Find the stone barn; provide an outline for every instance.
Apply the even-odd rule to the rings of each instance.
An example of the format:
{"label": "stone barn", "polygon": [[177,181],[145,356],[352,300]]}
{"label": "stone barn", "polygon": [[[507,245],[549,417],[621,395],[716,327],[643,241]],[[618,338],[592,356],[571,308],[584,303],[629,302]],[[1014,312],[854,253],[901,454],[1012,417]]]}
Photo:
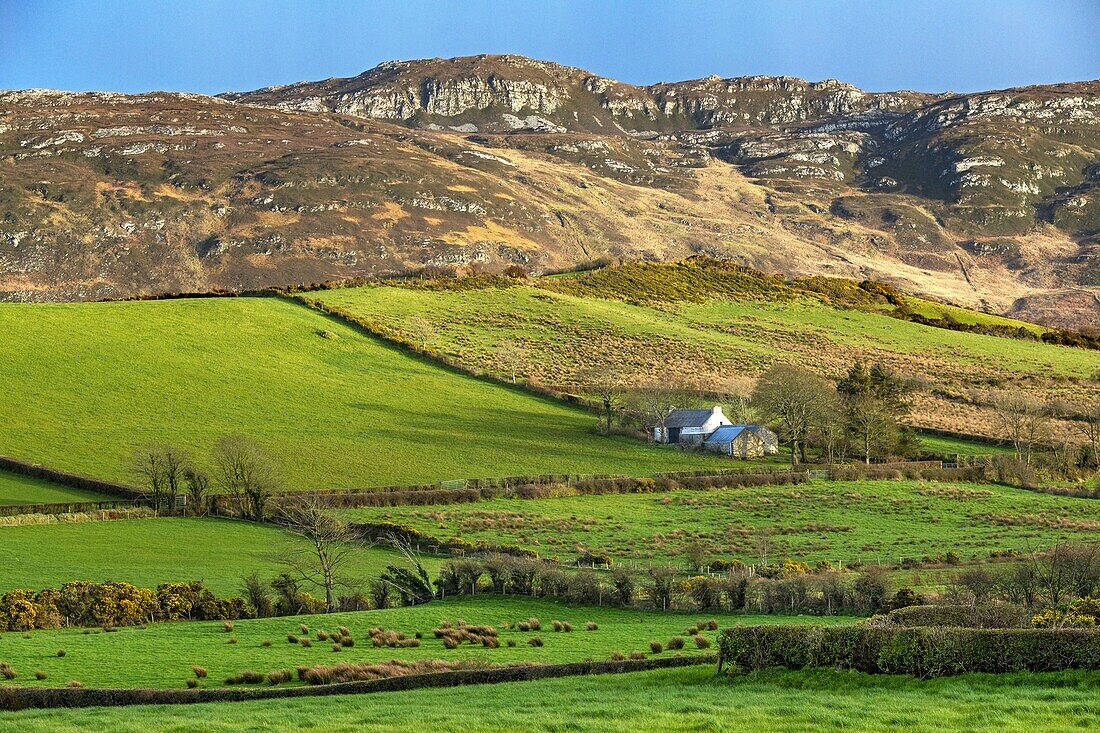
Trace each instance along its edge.
{"label": "stone barn", "polygon": [[763,426],[757,425],[723,425],[707,436],[703,443],[705,449],[741,459],[756,458],[779,453],[778,439],[774,432]]}

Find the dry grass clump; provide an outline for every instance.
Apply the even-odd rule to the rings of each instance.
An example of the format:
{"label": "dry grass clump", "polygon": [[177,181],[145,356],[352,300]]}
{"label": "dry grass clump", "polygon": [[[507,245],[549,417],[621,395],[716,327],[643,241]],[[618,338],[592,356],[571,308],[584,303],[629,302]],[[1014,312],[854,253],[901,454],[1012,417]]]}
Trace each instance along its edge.
{"label": "dry grass clump", "polygon": [[235,675],[228,677],[224,680],[224,685],[253,684],[257,684],[264,681],[265,675],[252,670],[245,670]]}
{"label": "dry grass clump", "polygon": [[667,641],[666,648],[670,650],[680,650],[684,648],[685,643],[683,638],[679,636],[673,636]]}
{"label": "dry grass clump", "polygon": [[649,643],[649,647],[652,653],[659,654],[663,652],[663,647],[662,643],[656,640],[651,640]]}
{"label": "dry grass clump", "polygon": [[599,628],[597,623],[592,621],[586,621],[585,627],[587,631],[595,631]]}
{"label": "dry grass clump", "polygon": [[35,670],[35,679],[40,681],[47,679],[47,673],[42,670]]}
{"label": "dry grass clump", "polygon": [[310,630],[308,626],[304,624],[300,624],[299,628],[302,635],[309,635]]}
{"label": "dry grass clump", "polygon": [[228,644],[236,644],[238,639],[234,636],[229,638],[226,642]]}
{"label": "dry grass clump", "polygon": [[66,652],[64,648],[59,648],[56,653],[57,657],[61,658],[66,656]]}
{"label": "dry grass clump", "polygon": [[528,644],[533,647],[542,647],[544,644],[542,639],[538,636],[534,636],[528,640]]}
{"label": "dry grass clump", "polygon": [[535,631],[541,630],[541,622],[539,618],[535,617],[532,617],[517,624],[517,629],[522,632]]}
{"label": "dry grass clump", "polygon": [[311,647],[312,643],[310,639],[304,636],[300,637],[298,641],[300,646],[307,648]]}
{"label": "dry grass clump", "polygon": [[473,645],[480,644],[488,648],[499,648],[498,631],[493,626],[483,625],[474,626],[468,625],[463,619],[458,619],[453,622],[445,620],[436,628],[431,631],[435,637],[442,640],[444,647],[448,649],[454,649],[463,643],[468,643]]}
{"label": "dry grass clump", "polygon": [[[420,640],[414,637],[410,638],[404,633],[391,630],[386,630],[380,627],[375,627],[369,631],[373,647],[403,648],[416,647],[420,647]],[[350,637],[346,637],[340,641],[351,640]]]}
{"label": "dry grass clump", "polygon": [[376,663],[321,665],[310,668],[300,673],[299,677],[310,684],[330,684],[357,681],[366,681],[418,674],[434,673],[466,669],[485,669],[491,666],[475,660],[449,661],[430,659],[421,660],[393,660],[382,663]]}
{"label": "dry grass clump", "polygon": [[615,661],[624,661],[627,657],[623,652],[616,650],[611,653],[611,659]]}
{"label": "dry grass clump", "polygon": [[83,683],[77,680],[73,679],[67,682],[67,687],[75,689],[83,688]]}
{"label": "dry grass clump", "polygon": [[705,637],[701,635],[698,635],[693,638],[697,648],[702,649],[706,649],[711,646],[711,642]]}
{"label": "dry grass clump", "polygon": [[0,676],[7,680],[11,680],[16,678],[17,674],[8,662],[0,663]]}
{"label": "dry grass clump", "polygon": [[287,634],[287,641],[292,644],[298,644],[299,640],[298,636],[294,634]]}
{"label": "dry grass clump", "polygon": [[188,678],[186,681],[186,685],[189,689],[193,689],[198,687],[198,680],[194,678]]}
{"label": "dry grass clump", "polygon": [[207,671],[205,667],[197,665],[192,666],[193,675],[197,678],[207,678]]}
{"label": "dry grass clump", "polygon": [[316,641],[328,641],[330,637],[328,633],[324,630],[318,629],[316,632]]}
{"label": "dry grass clump", "polygon": [[272,646],[272,641],[266,639],[261,642],[261,647],[268,648]]}
{"label": "dry grass clump", "polygon": [[276,685],[289,682],[293,679],[293,672],[289,669],[273,670],[267,674],[266,679],[267,683],[271,685]]}
{"label": "dry grass clump", "polygon": [[234,622],[227,620],[223,622],[223,631],[228,633],[234,631]]}
{"label": "dry grass clump", "polygon": [[632,660],[641,660],[646,658],[646,656],[643,652],[639,651],[632,651],[628,657]]}

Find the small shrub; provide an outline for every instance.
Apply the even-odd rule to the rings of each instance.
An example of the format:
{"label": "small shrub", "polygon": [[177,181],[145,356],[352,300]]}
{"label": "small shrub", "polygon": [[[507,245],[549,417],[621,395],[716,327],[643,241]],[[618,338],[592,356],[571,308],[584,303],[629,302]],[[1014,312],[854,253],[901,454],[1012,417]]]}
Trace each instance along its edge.
{"label": "small shrub", "polygon": [[656,640],[652,640],[649,644],[652,653],[659,654],[663,652],[663,646],[660,642]]}
{"label": "small shrub", "polygon": [[345,636],[340,639],[340,643],[343,647],[347,647],[349,648],[354,646],[355,642],[353,638],[349,636]]}
{"label": "small shrub", "polygon": [[563,622],[556,620],[552,620],[552,627],[554,632],[561,632],[563,629]]}
{"label": "small shrub", "polygon": [[499,648],[499,640],[495,637],[490,637],[482,637],[481,640],[482,645],[487,648]]}
{"label": "small shrub", "polygon": [[351,637],[350,630],[346,627],[341,625],[338,629],[339,635],[342,637]]}
{"label": "small shrub", "polygon": [[61,658],[66,656],[66,652],[64,648],[59,648],[56,653],[57,657]]}
{"label": "small shrub", "polygon": [[236,644],[238,639],[234,636],[228,639],[226,643],[229,644]]}
{"label": "small shrub", "polygon": [[299,644],[299,639],[297,635],[291,634],[287,634],[287,641],[292,644]]}
{"label": "small shrub", "polygon": [[529,623],[525,622],[520,622],[517,626],[518,630],[522,632],[526,632],[530,631],[530,627]]}
{"label": "small shrub", "polygon": [[261,642],[261,647],[267,648],[272,646],[272,641],[270,640],[265,640]]}
{"label": "small shrub", "polygon": [[326,631],[318,629],[316,633],[316,640],[321,641],[326,641],[330,639],[329,635]]}
{"label": "small shrub", "polygon": [[535,617],[530,617],[527,622],[528,626],[531,631],[537,631],[541,630],[541,622],[539,618]]}
{"label": "small shrub", "polygon": [[234,623],[228,620],[223,622],[223,630],[228,633],[234,631]]}
{"label": "small shrub", "polygon": [[563,628],[562,630],[567,633],[572,632],[573,628],[571,624],[567,622],[563,622],[562,626]]}
{"label": "small shrub", "polygon": [[196,688],[198,685],[198,680],[194,678],[188,678],[186,681],[186,686],[189,688]]}
{"label": "small shrub", "polygon": [[699,629],[697,626],[693,626],[686,629],[684,634],[688,636],[693,636],[699,634]]}
{"label": "small shrub", "polygon": [[585,625],[586,631],[595,631],[599,629],[598,624],[592,621],[588,621]]}
{"label": "small shrub", "polygon": [[506,643],[508,647],[513,648],[517,646],[517,643],[515,639],[508,639]]}
{"label": "small shrub", "polygon": [[333,644],[332,647],[332,651],[335,652],[341,652],[343,648],[341,645],[337,644]]}
{"label": "small shrub", "polygon": [[300,624],[299,628],[302,635],[308,635],[310,630],[308,626],[304,624]]}
{"label": "small shrub", "polygon": [[533,647],[543,647],[543,641],[540,636],[535,636],[528,639],[528,644]]}
{"label": "small shrub", "polygon": [[442,641],[443,645],[446,649],[456,649],[459,645],[457,641],[453,638],[448,636],[449,637],[444,637]]}
{"label": "small shrub", "polygon": [[627,657],[623,652],[615,650],[611,654],[611,659],[615,661],[624,661]]}
{"label": "small shrub", "polygon": [[6,663],[0,663],[0,676],[7,680],[11,680],[16,678],[17,674],[14,670],[9,664],[5,662]]}
{"label": "small shrub", "polygon": [[305,636],[299,638],[299,643],[301,647],[308,648],[312,646],[311,640]]}
{"label": "small shrub", "polygon": [[706,649],[710,647],[711,643],[707,638],[701,635],[694,636],[694,641],[698,649]]}
{"label": "small shrub", "polygon": [[668,640],[667,645],[667,649],[672,650],[679,650],[683,649],[685,644],[683,637],[677,636],[673,636]]}
{"label": "small shrub", "polygon": [[632,651],[628,657],[632,660],[642,660],[646,658],[646,656],[643,652],[637,651]]}
{"label": "small shrub", "polygon": [[83,683],[77,680],[73,679],[67,682],[67,687],[75,689],[83,688]]}
{"label": "small shrub", "polygon": [[36,680],[45,680],[47,677],[47,673],[42,670],[36,670],[35,675]]}
{"label": "small shrub", "polygon": [[192,672],[196,678],[206,678],[208,673],[205,667],[196,665],[192,667]]}
{"label": "small shrub", "polygon": [[714,631],[719,628],[719,622],[715,619],[711,619],[706,622],[706,628],[709,630]]}

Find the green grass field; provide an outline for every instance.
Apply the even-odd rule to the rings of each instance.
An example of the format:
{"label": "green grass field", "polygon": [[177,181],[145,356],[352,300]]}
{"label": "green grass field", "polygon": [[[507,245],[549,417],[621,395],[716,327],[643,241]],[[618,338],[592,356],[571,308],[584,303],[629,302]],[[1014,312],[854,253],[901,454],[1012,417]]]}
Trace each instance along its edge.
{"label": "green grass field", "polygon": [[835,375],[857,357],[881,359],[899,368],[905,365],[922,367],[929,378],[970,377],[992,370],[1005,375],[1020,374],[1086,377],[1100,368],[1100,356],[1093,352],[1027,341],[946,330],[903,321],[878,313],[834,307],[808,297],[776,301],[748,299],[666,303],[655,306],[552,292],[533,286],[492,287],[470,290],[429,290],[396,286],[369,286],[316,292],[308,297],[369,319],[408,338],[417,339],[412,318],[423,318],[432,325],[426,343],[449,355],[477,366],[494,366],[503,373],[499,343],[508,338],[524,346],[526,367],[546,382],[568,377],[570,366],[613,362],[633,371],[660,367],[671,375],[734,366],[761,371],[775,361],[794,353],[807,365]]}
{"label": "green grass field", "polygon": [[[125,581],[148,588],[165,582],[203,580],[217,595],[239,595],[241,578],[255,571],[263,578],[274,577],[283,570],[270,557],[295,539],[273,526],[218,519],[160,518],[0,527],[0,545],[6,558],[0,571],[0,592],[16,588],[55,587],[70,580]],[[372,547],[358,551],[348,567],[348,577],[365,581],[375,579],[388,563],[400,562],[396,552]],[[424,562],[433,572],[439,561],[429,557]]]}
{"label": "green grass field", "polygon": [[982,455],[1013,455],[1013,448],[1009,445],[1005,445],[981,442],[927,433],[919,433],[918,437],[922,445],[926,450],[949,457],[953,455],[969,456]]}
{"label": "green grass field", "polygon": [[948,318],[964,324],[995,326],[1001,326],[1015,329],[1023,328],[1039,336],[1051,330],[1043,326],[1036,324],[993,314],[985,313],[947,304],[923,299],[912,296],[905,296],[905,302],[910,310],[928,318]]}
{"label": "green grass field", "polygon": [[95,501],[107,501],[113,498],[92,492],[62,486],[34,478],[8,472],[0,471],[0,506]]}
{"label": "green grass field", "polygon": [[[236,621],[232,632],[226,633],[221,622],[184,622],[153,624],[146,628],[128,627],[109,633],[74,630],[46,630],[24,634],[6,633],[0,640],[0,658],[19,673],[13,684],[62,686],[71,678],[96,687],[184,687],[193,665],[205,666],[209,674],[202,686],[220,687],[225,677],[244,670],[268,671],[305,665],[388,661],[394,659],[483,660],[490,663],[532,662],[549,663],[608,658],[614,652],[649,651],[649,640],[666,641],[702,619],[717,619],[723,627],[735,624],[816,623],[851,623],[852,619],[671,613],[568,606],[554,602],[517,598],[481,596],[475,599],[437,601],[421,606],[374,611]],[[493,649],[467,644],[450,651],[431,632],[442,620],[464,619],[470,625],[491,625],[499,631],[501,647]],[[424,636],[418,648],[373,648],[368,632],[375,625],[412,635],[419,630]],[[317,640],[317,629],[334,629],[346,625],[357,643],[334,654],[331,643]],[[542,630],[525,632],[503,627],[536,616],[542,621]],[[301,637],[300,623],[310,627],[311,648],[287,642],[288,633]],[[553,632],[550,625],[554,619],[573,624],[573,632]],[[684,653],[698,653],[692,638],[686,638]],[[537,635],[545,644],[537,648],[527,643]],[[35,670],[47,672],[46,681],[35,680]],[[600,626],[595,632],[584,629],[588,620]],[[714,643],[718,632],[706,631],[703,636]],[[515,648],[506,646],[509,639],[517,640]],[[58,648],[65,648],[65,657],[57,657]],[[273,642],[269,648],[260,645],[265,639]]]}
{"label": "green grass field", "polygon": [[805,561],[887,563],[953,550],[965,560],[972,556],[983,558],[996,549],[1038,550],[1060,541],[1100,541],[1100,504],[1091,499],[1071,499],[1002,486],[905,481],[814,482],[798,486],[777,486],[648,494],[612,494],[529,500],[501,499],[453,506],[361,508],[346,510],[355,519],[404,523],[438,537],[515,544],[570,562],[583,549],[605,552],[617,560],[677,561],[687,543],[702,542],[715,557],[757,561],[764,532],[772,560],[788,557]]}
{"label": "green grass field", "polygon": [[207,461],[214,442],[225,433],[250,435],[279,457],[289,488],[321,488],[416,483],[461,478],[542,473],[625,473],[643,475],[659,470],[697,467],[708,459],[675,451],[661,451],[634,440],[597,438],[595,416],[561,404],[457,374],[398,351],[298,304],[274,298],[218,298],[137,302],[26,305],[0,304],[0,330],[7,334],[0,352],[7,387],[0,396],[0,453],[111,479],[133,481],[132,452],[153,442],[171,442]]}
{"label": "green grass field", "polygon": [[328,733],[400,731],[443,733],[474,731],[493,733],[629,733],[658,730],[670,733],[799,731],[807,733],[853,730],[869,733],[972,731],[976,733],[1028,733],[1090,730],[1100,719],[1100,673],[1067,673],[993,676],[971,675],[929,681],[828,671],[770,672],[744,677],[717,677],[709,666],[621,675],[573,678],[381,694],[196,705],[30,711],[0,715],[0,731],[19,733],[72,733],[89,730],[129,733],[221,732],[324,729]]}

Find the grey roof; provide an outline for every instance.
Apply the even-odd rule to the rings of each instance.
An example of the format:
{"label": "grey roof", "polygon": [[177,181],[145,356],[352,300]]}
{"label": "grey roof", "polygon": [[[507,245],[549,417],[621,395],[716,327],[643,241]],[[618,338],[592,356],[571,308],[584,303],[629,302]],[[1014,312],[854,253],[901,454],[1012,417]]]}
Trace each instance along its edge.
{"label": "grey roof", "polygon": [[712,416],[712,409],[675,409],[669,415],[665,422],[666,427],[671,428],[702,427],[707,420]]}
{"label": "grey roof", "polygon": [[720,427],[712,433],[706,438],[705,443],[730,443],[740,435],[745,430],[751,428],[741,425],[727,425]]}

